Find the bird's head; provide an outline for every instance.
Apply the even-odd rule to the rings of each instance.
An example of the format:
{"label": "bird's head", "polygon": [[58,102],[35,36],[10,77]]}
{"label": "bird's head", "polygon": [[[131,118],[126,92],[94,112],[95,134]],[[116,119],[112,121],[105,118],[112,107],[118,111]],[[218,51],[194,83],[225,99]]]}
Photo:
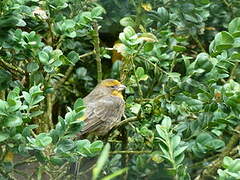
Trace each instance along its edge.
{"label": "bird's head", "polygon": [[112,95],[117,96],[123,98],[122,93],[122,92],[126,87],[125,85],[121,84],[118,80],[112,79],[107,79],[103,80],[100,84],[100,86],[101,86],[107,89],[108,89],[109,93],[110,91]]}

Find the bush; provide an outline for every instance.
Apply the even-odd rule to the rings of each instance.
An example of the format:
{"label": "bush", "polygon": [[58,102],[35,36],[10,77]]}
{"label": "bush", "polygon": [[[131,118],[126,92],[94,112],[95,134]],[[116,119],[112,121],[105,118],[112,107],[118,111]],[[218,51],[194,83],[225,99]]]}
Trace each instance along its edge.
{"label": "bush", "polygon": [[[240,96],[239,71],[239,62],[240,54],[239,43],[240,31],[239,4],[237,0],[227,1],[196,0],[170,1],[141,0],[137,1],[106,1],[48,0],[44,1],[34,0],[6,0],[1,2],[0,33],[0,155],[0,179],[22,178],[57,179],[69,176],[68,167],[73,163],[84,157],[93,157],[101,154],[96,166],[93,170],[93,178],[112,179],[122,174],[122,179],[139,179],[143,178],[156,179],[188,179],[199,178],[238,179],[238,172],[233,166],[239,166],[238,156],[239,130],[239,100]],[[126,106],[124,121],[112,131],[105,141],[98,139],[76,139],[77,135],[83,126],[84,105],[81,98],[87,95],[101,80],[109,77],[121,80],[127,87],[125,94]],[[32,171],[20,170],[19,166],[30,163],[36,167]]]}

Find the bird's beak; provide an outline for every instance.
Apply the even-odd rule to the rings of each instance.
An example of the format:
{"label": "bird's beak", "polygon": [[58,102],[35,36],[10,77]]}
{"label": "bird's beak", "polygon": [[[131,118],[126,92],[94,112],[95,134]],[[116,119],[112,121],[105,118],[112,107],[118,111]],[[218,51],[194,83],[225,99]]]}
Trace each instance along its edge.
{"label": "bird's beak", "polygon": [[126,86],[121,84],[121,86],[120,84],[117,89],[118,91],[122,91],[127,88],[126,87]]}

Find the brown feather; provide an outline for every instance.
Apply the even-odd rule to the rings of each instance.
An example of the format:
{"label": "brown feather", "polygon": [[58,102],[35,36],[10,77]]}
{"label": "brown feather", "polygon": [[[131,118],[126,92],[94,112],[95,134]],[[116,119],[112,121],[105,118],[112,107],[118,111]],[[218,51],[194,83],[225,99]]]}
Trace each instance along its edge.
{"label": "brown feather", "polygon": [[121,91],[115,92],[117,91],[112,89],[109,87],[116,85],[121,85],[117,80],[107,79],[108,80],[104,80],[101,84],[97,85],[95,89],[88,95],[83,99],[86,107],[86,113],[85,111],[86,119],[84,120],[85,124],[79,135],[81,136],[82,135],[92,133],[96,135],[100,135],[101,136],[106,134],[120,121],[122,116],[124,112],[125,104],[124,106],[124,101],[122,97]]}

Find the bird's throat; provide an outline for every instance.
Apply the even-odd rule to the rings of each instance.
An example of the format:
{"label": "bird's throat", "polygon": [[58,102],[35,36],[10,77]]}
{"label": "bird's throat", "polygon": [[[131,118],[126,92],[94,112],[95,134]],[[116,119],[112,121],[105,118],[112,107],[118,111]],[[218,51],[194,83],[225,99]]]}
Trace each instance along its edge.
{"label": "bird's throat", "polygon": [[123,99],[123,96],[121,91],[114,90],[113,92],[112,90],[112,95],[114,96],[121,97],[119,98]]}

